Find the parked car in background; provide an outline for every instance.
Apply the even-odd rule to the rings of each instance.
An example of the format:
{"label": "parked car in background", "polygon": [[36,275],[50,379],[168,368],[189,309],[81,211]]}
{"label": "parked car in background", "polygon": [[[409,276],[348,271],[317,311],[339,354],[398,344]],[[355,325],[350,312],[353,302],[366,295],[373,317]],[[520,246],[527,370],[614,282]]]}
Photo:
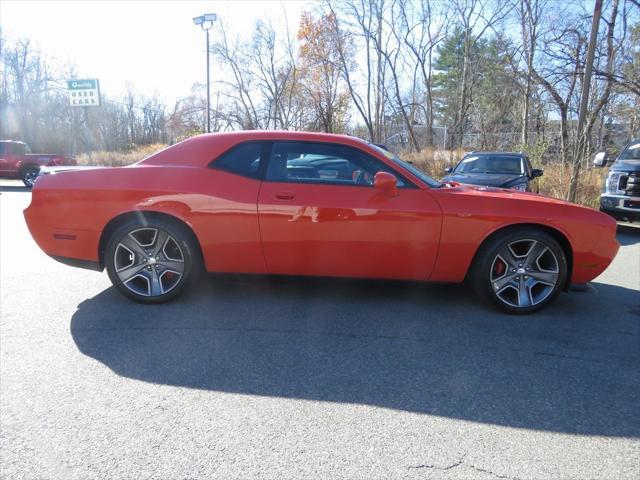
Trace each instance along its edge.
{"label": "parked car in background", "polygon": [[21,179],[25,185],[31,189],[39,173],[41,167],[48,166],[61,166],[76,165],[76,161],[74,158],[56,154],[32,154],[30,148],[25,142],[5,140],[0,141],[0,178]]}
{"label": "parked car in background", "polygon": [[[640,137],[627,144],[622,150],[611,166],[609,173],[605,181],[600,199],[600,210],[619,220],[635,222],[640,220]],[[608,163],[608,153],[599,151],[594,160],[594,166],[603,167]]]}
{"label": "parked car in background", "polygon": [[386,150],[354,137],[315,133],[265,131],[247,131],[196,135],[128,167],[63,171],[43,176],[35,183],[31,203],[24,213],[30,232],[44,252],[66,264],[106,271],[118,291],[139,302],[160,303],[176,297],[193,283],[201,269],[210,272],[387,279],[457,283],[467,280],[477,293],[509,313],[529,313],[544,307],[571,283],[587,283],[605,270],[617,252],[616,221],[599,211],[550,198],[511,190],[440,183]]}
{"label": "parked car in background", "polygon": [[454,182],[466,184],[507,188],[523,191],[532,191],[537,193],[539,189],[537,178],[543,175],[543,169],[533,169],[530,161],[526,155],[522,153],[498,152],[470,152],[455,167],[446,169],[447,176],[442,179],[443,182]]}

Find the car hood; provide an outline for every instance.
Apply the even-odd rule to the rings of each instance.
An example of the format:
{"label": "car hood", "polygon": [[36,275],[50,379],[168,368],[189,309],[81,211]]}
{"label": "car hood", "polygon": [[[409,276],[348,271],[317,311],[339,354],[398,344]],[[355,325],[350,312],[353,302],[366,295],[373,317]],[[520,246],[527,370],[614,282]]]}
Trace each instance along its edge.
{"label": "car hood", "polygon": [[636,172],[640,172],[640,160],[618,160],[611,165],[611,170],[613,171]]}
{"label": "car hood", "polygon": [[499,187],[470,185],[452,182],[447,184],[442,188],[453,193],[486,197],[495,197],[516,200],[522,200],[531,201],[539,203],[552,204],[559,204],[573,206],[579,208],[592,209],[563,200],[534,193]]}
{"label": "car hood", "polygon": [[442,179],[443,182],[449,182],[451,181],[465,184],[489,186],[502,187],[514,183],[520,179],[526,179],[526,177],[522,175],[508,174],[478,174],[480,173],[466,174],[462,173],[460,174],[454,173],[447,176]]}

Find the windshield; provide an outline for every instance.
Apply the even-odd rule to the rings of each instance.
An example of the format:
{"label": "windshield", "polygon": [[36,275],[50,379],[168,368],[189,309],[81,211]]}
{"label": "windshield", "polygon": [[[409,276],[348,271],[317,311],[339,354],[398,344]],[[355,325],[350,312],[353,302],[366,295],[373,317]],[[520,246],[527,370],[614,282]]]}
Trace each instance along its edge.
{"label": "windshield", "polygon": [[640,141],[633,143],[626,148],[620,155],[619,160],[629,161],[631,160],[640,161]]}
{"label": "windshield", "polygon": [[478,174],[484,174],[488,173],[495,174],[509,174],[520,175],[524,173],[521,157],[517,156],[497,155],[471,155],[464,158],[455,169],[453,173]]}
{"label": "windshield", "polygon": [[390,152],[385,149],[373,144],[369,144],[369,146],[381,153],[386,157],[393,161],[396,165],[405,170],[417,177],[430,187],[433,188],[439,188],[443,184],[435,180],[411,164],[402,160],[396,155]]}

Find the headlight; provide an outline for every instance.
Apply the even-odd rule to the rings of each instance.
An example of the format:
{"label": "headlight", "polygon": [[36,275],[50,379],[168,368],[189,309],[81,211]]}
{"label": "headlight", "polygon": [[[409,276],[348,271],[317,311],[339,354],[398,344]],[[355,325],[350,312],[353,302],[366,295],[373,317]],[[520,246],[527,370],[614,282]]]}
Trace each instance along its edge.
{"label": "headlight", "polygon": [[619,189],[618,188],[620,178],[622,174],[621,172],[609,172],[606,182],[606,193],[617,193]]}
{"label": "headlight", "polygon": [[517,184],[510,187],[509,188],[520,191],[526,191],[527,189],[527,184],[525,183],[519,183],[521,184]]}

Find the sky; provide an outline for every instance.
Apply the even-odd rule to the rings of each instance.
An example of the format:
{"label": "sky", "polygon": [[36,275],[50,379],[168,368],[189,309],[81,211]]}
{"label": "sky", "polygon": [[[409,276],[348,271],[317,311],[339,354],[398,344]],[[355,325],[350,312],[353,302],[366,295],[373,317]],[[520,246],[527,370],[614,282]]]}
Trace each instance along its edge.
{"label": "sky", "polygon": [[[205,34],[193,24],[192,18],[205,13],[215,13],[224,20],[227,31],[250,37],[256,19],[270,17],[276,27],[287,16],[290,28],[296,28],[302,11],[313,9],[315,2],[311,0],[132,0],[0,0],[0,24],[5,35],[10,38],[29,38],[43,54],[57,64],[71,64],[77,66],[77,78],[99,78],[102,93],[111,96],[122,96],[129,82],[135,91],[149,95],[156,93],[164,100],[170,103],[189,94],[193,83],[206,81]],[[211,60],[212,81],[216,78],[215,61]]]}

